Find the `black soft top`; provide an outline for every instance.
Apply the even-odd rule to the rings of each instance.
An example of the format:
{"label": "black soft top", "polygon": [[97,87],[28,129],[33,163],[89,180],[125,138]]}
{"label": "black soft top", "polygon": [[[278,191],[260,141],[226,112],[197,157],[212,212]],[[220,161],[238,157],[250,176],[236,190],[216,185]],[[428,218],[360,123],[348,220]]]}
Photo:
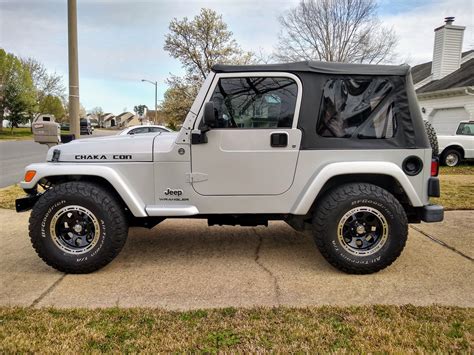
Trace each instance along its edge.
{"label": "black soft top", "polygon": [[377,75],[389,75],[405,76],[409,71],[410,67],[407,65],[384,65],[362,64],[356,64],[329,62],[310,61],[304,61],[298,62],[276,64],[240,65],[226,65],[218,64],[213,66],[212,70],[217,73],[252,72],[266,72],[270,71],[293,72],[309,72],[325,74]]}
{"label": "black soft top", "polygon": [[[416,148],[425,149],[430,147],[412,80],[410,67],[406,65],[383,65],[355,64],[313,61],[298,62],[281,64],[245,65],[216,65],[211,68],[215,73],[268,72],[284,72],[293,73],[298,76],[304,87],[298,120],[298,127],[302,132],[301,150],[312,149],[342,149],[412,149]],[[377,80],[384,80],[390,82],[392,89],[384,100],[395,104],[393,113],[397,116],[397,125],[394,136],[390,138],[379,139],[361,138],[356,135],[346,138],[323,137],[318,134],[316,128],[323,100],[322,101],[326,83],[331,80],[335,80],[333,76],[338,76],[338,80],[352,79],[353,76],[377,76]]]}

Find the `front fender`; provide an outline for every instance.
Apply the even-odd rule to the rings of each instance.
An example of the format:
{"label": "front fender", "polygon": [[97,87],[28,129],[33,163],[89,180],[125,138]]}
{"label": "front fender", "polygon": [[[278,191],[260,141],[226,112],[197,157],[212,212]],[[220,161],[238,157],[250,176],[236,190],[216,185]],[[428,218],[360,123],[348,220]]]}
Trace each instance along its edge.
{"label": "front fender", "polygon": [[412,205],[416,207],[423,206],[423,204],[410,181],[399,166],[393,163],[387,162],[359,161],[357,162],[341,162],[328,164],[320,171],[314,174],[297,199],[291,210],[291,214],[302,215],[307,213],[321,190],[326,183],[330,179],[336,176],[342,175],[359,174],[370,174],[389,175],[396,179],[401,185],[409,199]]}
{"label": "front fender", "polygon": [[36,174],[33,179],[29,182],[24,181],[20,182],[20,186],[24,189],[33,189],[41,179],[53,176],[69,176],[73,175],[86,176],[95,176],[106,179],[114,188],[123,200],[131,212],[136,217],[146,217],[145,205],[143,201],[134,189],[124,179],[117,171],[109,167],[96,164],[82,164],[52,163],[37,163],[26,166],[25,171],[30,170],[35,170]]}

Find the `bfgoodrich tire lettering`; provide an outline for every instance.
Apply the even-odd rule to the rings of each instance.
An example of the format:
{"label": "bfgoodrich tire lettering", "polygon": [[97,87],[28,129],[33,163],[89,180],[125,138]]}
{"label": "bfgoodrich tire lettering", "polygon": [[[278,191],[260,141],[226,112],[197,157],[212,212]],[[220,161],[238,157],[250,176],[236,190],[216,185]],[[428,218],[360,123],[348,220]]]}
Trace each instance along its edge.
{"label": "bfgoodrich tire lettering", "polygon": [[[408,224],[406,215],[398,200],[387,191],[375,185],[364,183],[356,183],[352,184],[346,184],[329,191],[318,204],[313,219],[314,240],[325,259],[335,267],[345,272],[353,274],[368,274],[376,272],[392,264],[401,253],[405,245],[408,232]],[[350,235],[345,239],[341,237],[342,233],[341,220],[344,224],[348,219],[347,214],[352,211],[356,213],[367,213],[370,221],[374,221],[366,226],[363,218],[359,221],[354,214],[353,220],[355,224],[351,227],[361,227],[355,232],[360,245],[353,243]],[[374,239],[372,243],[366,243],[366,239],[371,239],[373,230]],[[380,228],[379,240],[375,237]],[[361,252],[357,252],[359,246]]]}
{"label": "bfgoodrich tire lettering", "polygon": [[[113,196],[96,184],[84,182],[67,182],[53,187],[44,194],[35,205],[31,214],[29,224],[29,231],[32,244],[39,256],[49,265],[60,271],[68,273],[88,273],[100,269],[114,259],[125,244],[128,232],[128,225],[122,208]],[[74,232],[73,219],[83,217],[82,223],[78,223]],[[71,224],[67,218],[71,218]]]}

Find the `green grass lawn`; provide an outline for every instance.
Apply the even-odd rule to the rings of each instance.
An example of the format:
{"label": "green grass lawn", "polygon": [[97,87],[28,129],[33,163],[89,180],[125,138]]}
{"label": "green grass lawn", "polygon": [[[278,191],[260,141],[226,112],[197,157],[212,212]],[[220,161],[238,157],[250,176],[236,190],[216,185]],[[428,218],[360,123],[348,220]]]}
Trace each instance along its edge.
{"label": "green grass lawn", "polygon": [[8,140],[15,139],[13,140],[26,139],[32,139],[32,133],[30,128],[13,128],[13,132],[10,128],[2,128],[4,129],[0,131],[0,140]]}
{"label": "green grass lawn", "polygon": [[474,308],[440,307],[442,306],[419,307],[407,306],[328,307],[288,308],[284,307],[240,309],[231,308],[182,312],[167,311],[160,309],[117,308],[105,309],[61,309],[0,308],[0,353],[38,352],[43,353],[126,352],[238,352],[253,352],[274,351],[282,353],[295,352],[338,352],[365,353],[404,352],[472,353],[474,342]]}
{"label": "green grass lawn", "polygon": [[447,210],[474,210],[474,174],[468,175],[449,175],[444,174],[440,175],[441,193],[441,198],[431,198],[430,201],[436,204],[441,204]]}
{"label": "green grass lawn", "polygon": [[472,163],[465,163],[455,167],[440,166],[440,175],[474,175],[474,164]]}
{"label": "green grass lawn", "polygon": [[[13,128],[13,134],[11,128],[3,128],[3,129],[0,133],[0,140],[24,140],[33,139],[33,135],[30,128]],[[70,134],[70,132],[68,131],[61,130],[61,134]]]}
{"label": "green grass lawn", "polygon": [[15,209],[15,199],[22,197],[26,195],[24,191],[17,185],[13,185],[8,187],[2,188],[0,188],[0,208],[9,209]]}

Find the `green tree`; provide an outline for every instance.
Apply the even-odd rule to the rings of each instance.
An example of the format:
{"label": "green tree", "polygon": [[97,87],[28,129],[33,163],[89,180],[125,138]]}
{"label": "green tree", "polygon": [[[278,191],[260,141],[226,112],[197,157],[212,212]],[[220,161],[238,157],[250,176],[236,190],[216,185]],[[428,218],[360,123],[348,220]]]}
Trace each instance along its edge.
{"label": "green tree", "polygon": [[52,96],[63,97],[65,93],[65,88],[62,82],[62,77],[56,73],[49,73],[44,65],[35,59],[30,57],[31,58],[21,59],[22,65],[29,71],[35,87],[37,91],[38,99],[39,104],[47,96]]}
{"label": "green tree", "polygon": [[8,118],[11,124],[12,131],[17,124],[25,122],[31,118],[36,108],[36,91],[29,71],[18,58],[11,54],[7,53],[2,49],[0,49],[0,85],[1,90],[0,95],[0,127],[3,127],[4,113],[8,114]]}
{"label": "green tree", "polygon": [[161,109],[166,113],[167,123],[170,127],[174,127],[183,121],[201,84],[215,64],[248,64],[255,61],[253,53],[244,51],[237,43],[227,25],[219,14],[212,10],[203,8],[200,13],[191,20],[185,17],[181,20],[174,18],[169,25],[169,32],[166,36],[164,48],[171,56],[179,60],[186,72],[184,77],[171,76],[167,81],[169,88],[165,94]]}
{"label": "green tree", "polygon": [[144,117],[143,116],[145,112],[145,109],[148,107],[145,105],[142,104],[134,106],[134,112],[140,116],[140,117]]}
{"label": "green tree", "polygon": [[39,113],[44,113],[53,114],[59,121],[63,119],[65,115],[65,110],[61,100],[59,97],[51,95],[47,95],[40,100],[39,105]]}
{"label": "green tree", "polygon": [[190,84],[184,81],[175,80],[170,82],[170,86],[164,94],[164,98],[160,107],[160,111],[162,111],[165,117],[165,121],[167,126],[174,130],[176,129],[178,125],[182,123],[193,102],[193,101],[196,96],[199,89],[198,85]]}

